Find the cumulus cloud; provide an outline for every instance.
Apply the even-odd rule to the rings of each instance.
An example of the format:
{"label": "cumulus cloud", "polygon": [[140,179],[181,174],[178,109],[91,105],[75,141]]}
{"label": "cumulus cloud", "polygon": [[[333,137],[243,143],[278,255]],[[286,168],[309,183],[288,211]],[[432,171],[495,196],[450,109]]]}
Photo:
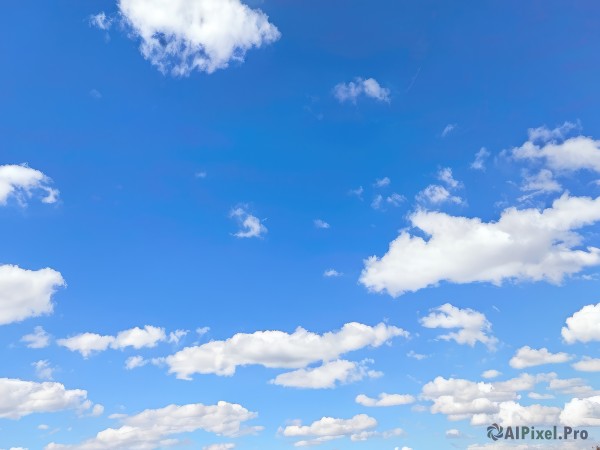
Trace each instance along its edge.
{"label": "cumulus cloud", "polygon": [[342,103],[348,101],[355,103],[359,97],[364,96],[384,102],[390,102],[390,90],[381,86],[378,81],[372,78],[365,79],[358,77],[354,81],[346,83],[340,83],[335,86],[333,90],[333,93],[336,99]]}
{"label": "cumulus cloud", "polygon": [[572,344],[576,342],[581,342],[585,343],[593,341],[600,341],[600,328],[598,325],[600,322],[600,303],[595,305],[589,305],[585,306],[570,317],[566,319],[566,327],[562,328],[561,333],[565,343]]}
{"label": "cumulus cloud", "polygon": [[200,430],[221,436],[234,437],[261,429],[261,427],[243,428],[243,423],[255,418],[257,414],[249,411],[240,405],[221,401],[214,405],[207,406],[202,404],[172,405],[159,409],[149,409],[133,416],[120,416],[119,419],[122,424],[121,428],[108,428],[98,433],[95,437],[76,445],[64,445],[52,443],[46,446],[46,450],[148,450],[181,444],[180,440],[173,437],[182,433],[190,433]]}
{"label": "cumulus cloud", "polygon": [[50,342],[50,335],[40,326],[35,326],[33,333],[25,335],[21,338],[21,342],[24,342],[28,348],[37,349],[48,347]]}
{"label": "cumulus cloud", "polygon": [[485,166],[486,161],[490,155],[491,154],[486,148],[482,147],[475,155],[475,160],[471,163],[470,168],[474,170],[478,170],[485,171],[486,167]]}
{"label": "cumulus cloud", "polygon": [[363,361],[359,363],[345,360],[336,360],[324,363],[320,366],[315,368],[301,369],[279,375],[270,382],[274,384],[287,387],[310,389],[329,389],[334,388],[339,384],[346,384],[359,381],[365,378],[376,378],[382,375],[379,372],[368,369],[369,360]]}
{"label": "cumulus cloud", "polygon": [[422,326],[428,328],[458,329],[459,330],[445,335],[441,335],[437,338],[445,340],[453,340],[459,344],[465,344],[472,347],[479,341],[493,351],[498,341],[495,337],[491,335],[491,325],[484,314],[471,309],[460,309],[452,305],[447,303],[435,309],[427,316],[419,320]]}
{"label": "cumulus cloud", "polygon": [[394,394],[380,393],[377,399],[369,397],[363,394],[359,394],[355,399],[356,403],[368,407],[386,407],[403,405],[410,404],[415,402],[415,398],[411,395],[401,394]]}
{"label": "cumulus cloud", "polygon": [[6,205],[9,198],[14,198],[20,205],[25,206],[28,200],[36,194],[41,193],[41,202],[50,204],[57,202],[59,194],[58,190],[51,187],[52,180],[40,171],[31,168],[26,165],[0,165],[0,205]]}
{"label": "cumulus cloud", "polygon": [[163,73],[170,73],[175,76],[186,76],[195,70],[208,73],[225,68],[233,61],[242,63],[248,50],[272,43],[279,39],[280,33],[276,27],[270,23],[266,14],[258,9],[253,9],[238,0],[118,0],[119,11],[132,36],[140,40],[140,53]]}
{"label": "cumulus cloud", "polygon": [[287,425],[283,431],[283,435],[287,437],[311,437],[316,439],[299,441],[295,443],[295,446],[301,446],[316,445],[331,439],[335,439],[347,436],[360,436],[361,432],[377,427],[377,421],[373,418],[365,414],[360,414],[348,419],[343,419],[328,417],[324,417],[310,425]]}
{"label": "cumulus cloud", "polygon": [[451,168],[443,168],[437,173],[437,178],[444,183],[445,186],[436,184],[433,184],[428,186],[416,196],[417,200],[421,202],[433,204],[441,204],[447,202],[458,204],[463,204],[463,199],[458,196],[452,194],[453,191],[461,187],[461,183],[454,179]]}
{"label": "cumulus cloud", "polygon": [[492,370],[487,370],[483,372],[481,376],[486,379],[491,379],[496,378],[501,375],[501,372],[497,371],[498,370],[490,369]]}
{"label": "cumulus cloud", "polygon": [[83,390],[67,390],[64,385],[54,382],[45,382],[41,383],[22,380],[18,379],[0,378],[0,418],[13,419],[19,419],[30,414],[55,412],[70,409],[84,410],[92,407],[92,403],[87,398],[87,392]]}
{"label": "cumulus cloud", "polygon": [[565,276],[579,272],[586,267],[600,264],[600,249],[593,247],[579,249],[583,242],[583,237],[574,231],[600,221],[600,198],[574,197],[564,194],[553,202],[552,206],[544,210],[506,208],[497,222],[484,222],[480,219],[454,216],[442,212],[418,210],[409,217],[411,225],[426,235],[427,239],[404,230],[390,245],[388,252],[381,258],[374,256],[367,259],[359,281],[373,292],[386,291],[393,296],[435,285],[442,281],[460,284],[476,282],[488,282],[498,285],[507,280],[548,281],[558,285]]}
{"label": "cumulus cloud", "polygon": [[190,375],[212,373],[223,376],[232,376],[238,366],[259,365],[271,368],[301,369],[319,361],[326,362],[337,360],[342,354],[368,347],[378,347],[398,336],[408,337],[409,333],[400,328],[381,323],[373,327],[354,322],[345,324],[341,330],[320,335],[308,331],[300,327],[290,334],[282,331],[258,331],[251,334],[239,333],[224,341],[212,341],[198,346],[188,347],[164,359],[171,373],[182,379],[190,379]]}
{"label": "cumulus cloud", "polygon": [[129,347],[137,349],[148,347],[155,347],[159,342],[163,342],[167,340],[167,336],[163,328],[146,325],[143,329],[138,327],[119,332],[116,336],[106,335],[101,335],[93,333],[84,333],[72,337],[56,340],[59,345],[65,347],[71,351],[78,351],[83,356],[87,358],[94,352],[106,351],[109,347],[113,349],[123,349]]}
{"label": "cumulus cloud", "polygon": [[239,238],[252,238],[256,237],[259,238],[268,232],[268,230],[259,218],[251,214],[243,207],[236,207],[230,213],[230,217],[234,218],[238,223],[240,230],[233,235]]}
{"label": "cumulus cloud", "polygon": [[528,346],[524,346],[517,350],[516,354],[509,360],[509,365],[514,368],[520,369],[547,364],[563,363],[573,359],[571,355],[562,352],[558,353],[550,353],[547,348],[535,349]]}
{"label": "cumulus cloud", "polygon": [[600,359],[598,359],[587,357],[583,357],[581,360],[573,364],[572,363],[572,367],[579,371],[588,372],[600,372]]}
{"label": "cumulus cloud", "polygon": [[585,398],[586,399],[574,398],[567,403],[566,403],[560,415],[560,421],[565,425],[573,427],[588,426],[600,426],[600,396]]}
{"label": "cumulus cloud", "polygon": [[52,313],[53,309],[52,297],[57,289],[66,285],[64,280],[60,273],[52,269],[48,268],[35,271],[23,269],[14,265],[0,265],[0,325],[21,321],[25,319]]}
{"label": "cumulus cloud", "polygon": [[555,180],[552,172],[547,169],[541,169],[538,173],[533,175],[525,174],[523,183],[520,190],[527,192],[533,192],[533,194],[529,194],[529,196],[536,195],[541,193],[556,192],[562,191],[562,186]]}
{"label": "cumulus cloud", "polygon": [[315,227],[319,229],[328,229],[330,228],[330,224],[320,219],[315,219],[313,222]]}

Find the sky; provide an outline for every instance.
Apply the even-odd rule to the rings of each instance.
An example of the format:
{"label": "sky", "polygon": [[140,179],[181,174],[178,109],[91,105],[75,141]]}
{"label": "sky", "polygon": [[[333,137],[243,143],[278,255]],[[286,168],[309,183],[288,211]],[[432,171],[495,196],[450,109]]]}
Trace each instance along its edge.
{"label": "sky", "polygon": [[[210,450],[272,450],[312,447],[325,450],[536,449],[588,449],[600,444],[600,152],[599,91],[600,5],[594,1],[492,2],[309,0],[23,0],[3,5],[0,88],[0,450],[145,450],[179,448]],[[488,427],[493,435],[512,426],[571,428],[588,433],[588,440],[548,441],[492,440]]]}

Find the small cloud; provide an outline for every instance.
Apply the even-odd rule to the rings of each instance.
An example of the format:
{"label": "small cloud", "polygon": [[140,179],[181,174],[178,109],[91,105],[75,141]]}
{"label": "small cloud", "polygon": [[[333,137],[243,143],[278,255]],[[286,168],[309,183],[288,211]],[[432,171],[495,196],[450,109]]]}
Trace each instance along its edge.
{"label": "small cloud", "polygon": [[145,359],[141,356],[134,356],[127,358],[127,359],[125,363],[125,368],[128,370],[132,370],[139,367],[142,367],[149,363],[149,361]]}
{"label": "small cloud", "polygon": [[195,330],[198,335],[198,336],[202,336],[209,332],[210,331],[210,327],[200,327],[202,328],[198,328]]}
{"label": "small cloud", "polygon": [[460,430],[456,429],[448,429],[445,434],[447,438],[452,439],[457,439],[464,438],[465,436]]}
{"label": "small cloud", "polygon": [[171,343],[178,344],[182,338],[186,336],[189,332],[188,330],[177,330],[169,333],[168,342]]}
{"label": "small cloud", "polygon": [[26,335],[21,338],[21,342],[25,342],[28,348],[37,349],[48,347],[50,342],[50,335],[40,326],[36,326],[33,333]]}
{"label": "small cloud", "polygon": [[330,228],[330,224],[320,219],[315,219],[313,222],[315,227],[319,229],[328,229]]}
{"label": "small cloud", "polygon": [[199,171],[194,174],[195,178],[198,178],[203,179],[207,177],[207,172],[205,171]]}
{"label": "small cloud", "polygon": [[428,355],[416,353],[416,352],[412,350],[407,353],[407,355],[408,357],[413,358],[417,360],[421,360],[425,359],[429,357]]}
{"label": "small cloud", "polygon": [[404,196],[397,193],[392,193],[391,195],[386,198],[386,202],[391,205],[395,207],[397,207],[407,199]]}
{"label": "small cloud", "polygon": [[375,187],[380,188],[388,186],[391,184],[391,181],[389,177],[383,177],[385,178],[377,179],[376,180],[374,184]]}
{"label": "small cloud", "polygon": [[328,278],[333,277],[339,277],[343,275],[342,273],[334,269],[329,269],[324,272],[323,276]]}
{"label": "small cloud", "polygon": [[34,367],[36,375],[39,379],[44,380],[52,380],[53,378],[54,369],[47,360],[40,360],[31,364]]}
{"label": "small cloud", "polygon": [[362,195],[364,192],[364,190],[362,186],[360,186],[356,189],[352,189],[348,192],[348,196],[349,195],[355,196],[362,200]]}
{"label": "small cloud", "polygon": [[102,94],[96,89],[92,89],[91,91],[90,89],[89,95],[94,99],[98,100],[102,98]]}
{"label": "small cloud", "polygon": [[333,93],[336,99],[341,103],[348,101],[355,103],[360,96],[366,96],[380,101],[390,103],[390,90],[381,86],[376,80],[372,78],[364,79],[359,77],[355,79],[355,81],[347,83],[340,83],[335,86],[333,90]]}
{"label": "small cloud", "polygon": [[382,205],[383,200],[383,196],[379,194],[377,195],[376,195],[371,203],[371,207],[376,210],[380,209]]}
{"label": "small cloud", "polygon": [[456,126],[456,124],[448,124],[444,129],[442,132],[441,136],[444,137],[445,137],[453,131],[455,130]]}
{"label": "small cloud", "polygon": [[501,375],[501,372],[491,369],[492,370],[487,370],[483,372],[481,376],[486,379],[492,379],[497,377]]}
{"label": "small cloud", "polygon": [[89,16],[89,22],[90,26],[95,27],[103,31],[107,31],[111,28],[113,21],[109,16],[108,18],[104,12],[99,13],[94,15]]}
{"label": "small cloud", "polygon": [[230,217],[236,220],[241,229],[233,235],[239,238],[260,238],[268,232],[268,229],[263,225],[262,220],[251,214],[243,207],[238,207],[231,210]]}
{"label": "small cloud", "polygon": [[485,163],[487,159],[490,155],[490,152],[484,147],[482,147],[475,155],[475,159],[471,164],[470,168],[474,170],[478,170],[485,171]]}

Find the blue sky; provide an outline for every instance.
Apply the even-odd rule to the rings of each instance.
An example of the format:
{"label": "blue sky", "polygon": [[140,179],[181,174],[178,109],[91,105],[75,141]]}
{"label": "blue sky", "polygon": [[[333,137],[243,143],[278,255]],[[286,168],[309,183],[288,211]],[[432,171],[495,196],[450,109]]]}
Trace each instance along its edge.
{"label": "blue sky", "polygon": [[[587,448],[600,442],[600,324],[599,282],[600,250],[600,126],[598,122],[600,7],[594,2],[458,2],[218,0],[95,0],[13,3],[4,7],[0,22],[7,36],[0,49],[5,68],[0,75],[0,227],[3,237],[0,264],[0,449],[90,450],[188,448],[210,450],[264,450],[313,446],[326,450],[377,449]],[[504,426],[570,426],[589,430],[589,441],[564,444],[494,442],[485,435],[491,422]]]}

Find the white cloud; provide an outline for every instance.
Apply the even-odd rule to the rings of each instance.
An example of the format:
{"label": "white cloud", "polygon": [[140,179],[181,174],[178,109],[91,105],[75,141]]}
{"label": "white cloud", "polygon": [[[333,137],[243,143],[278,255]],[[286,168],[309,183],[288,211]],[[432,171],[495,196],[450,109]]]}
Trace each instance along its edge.
{"label": "white cloud", "polygon": [[224,443],[220,444],[214,444],[203,447],[203,450],[230,450],[235,448],[235,444],[231,443]]}
{"label": "white cloud", "polygon": [[386,202],[391,205],[397,207],[407,199],[405,197],[399,194],[394,192],[389,196],[386,197]]}
{"label": "white cloud", "polygon": [[600,392],[589,386],[585,380],[580,378],[574,378],[564,379],[554,378],[549,381],[548,389],[563,394],[567,394],[576,396],[580,398],[590,397],[600,395]]}
{"label": "white cloud", "polygon": [[256,237],[259,238],[268,232],[268,230],[259,218],[251,214],[243,207],[237,207],[230,212],[230,216],[236,220],[240,228],[240,230],[233,235],[239,238],[252,238]]}
{"label": "white cloud", "polygon": [[59,191],[49,186],[53,181],[40,171],[31,168],[25,165],[0,165],[0,205],[6,205],[8,199],[14,197],[19,204],[23,206],[27,205],[27,200],[37,193],[41,193],[46,194],[40,199],[44,203],[55,203],[58,199]]}
{"label": "white cloud", "polygon": [[573,124],[567,123],[561,127],[551,130],[544,127],[529,131],[529,139],[523,145],[512,150],[512,156],[519,160],[540,160],[550,169],[558,171],[571,172],[585,169],[596,172],[600,172],[600,142],[584,136],[573,137],[565,140],[565,135],[571,130],[577,127]]}
{"label": "white cloud", "polygon": [[391,184],[391,181],[389,177],[384,177],[380,179],[376,179],[375,183],[374,184],[375,187],[380,188],[388,186]]}
{"label": "white cloud", "polygon": [[445,434],[447,438],[454,439],[464,438],[465,437],[463,433],[460,430],[456,429],[448,429]]}
{"label": "white cloud", "polygon": [[504,210],[497,222],[484,222],[480,219],[454,216],[441,212],[418,210],[409,217],[411,224],[428,236],[427,240],[404,229],[390,245],[388,252],[381,259],[373,256],[366,260],[360,281],[372,291],[379,292],[386,291],[393,296],[435,285],[442,281],[460,284],[476,282],[490,282],[498,286],[505,280],[549,281],[558,285],[565,276],[579,272],[586,267],[600,264],[600,248],[578,249],[584,238],[573,231],[600,221],[600,198],[574,197],[565,194],[553,202],[553,206],[542,211],[533,208],[519,210],[513,207]]}
{"label": "white cloud", "polygon": [[21,338],[21,342],[25,342],[28,348],[39,349],[44,348],[49,346],[50,340],[50,335],[40,326],[36,326],[33,333],[25,335]]}
{"label": "white cloud", "polygon": [[382,375],[380,372],[369,370],[367,366],[368,360],[359,363],[343,360],[337,360],[324,363],[320,366],[315,368],[301,369],[279,375],[270,382],[274,384],[287,387],[310,389],[329,389],[334,388],[339,384],[346,384],[362,380],[366,377],[371,378],[376,378]]}
{"label": "white cloud", "polygon": [[328,229],[330,228],[330,224],[320,219],[315,219],[313,222],[315,227],[319,229]]}
{"label": "white cloud", "polygon": [[421,360],[425,359],[429,357],[429,355],[421,354],[417,353],[412,350],[407,353],[407,356],[413,358],[417,360]]}
{"label": "white cloud", "polygon": [[295,446],[302,446],[315,445],[333,439],[340,438],[346,436],[358,435],[362,432],[373,428],[377,426],[377,421],[373,418],[364,414],[360,414],[348,419],[342,419],[329,417],[325,417],[306,426],[300,424],[287,426],[283,431],[283,435],[287,437],[313,437],[318,438],[313,440],[296,442]]}
{"label": "white cloud", "polygon": [[415,402],[415,398],[411,395],[401,394],[394,394],[380,393],[377,399],[369,397],[363,394],[358,395],[355,399],[356,403],[368,407],[386,407],[410,404]]}
{"label": "white cloud", "polygon": [[40,360],[31,364],[34,367],[37,377],[42,380],[53,380],[53,373],[55,369],[50,365],[49,361],[45,360]]}
{"label": "white cloud", "polygon": [[574,398],[567,403],[566,403],[560,415],[560,420],[564,425],[573,427],[590,426],[600,426],[600,396],[585,398],[586,399]]}
{"label": "white cloud", "polygon": [[453,176],[452,169],[447,167],[439,170],[438,175],[438,179],[443,182],[449,187],[454,189],[460,187],[461,183],[459,181],[455,180]]}
{"label": "white cloud", "polygon": [[328,269],[324,272],[323,276],[328,278],[333,277],[339,277],[343,275],[342,273],[334,269]]}
{"label": "white cloud", "polygon": [[566,327],[563,327],[561,331],[562,336],[566,343],[571,344],[577,342],[581,342],[585,343],[593,341],[600,341],[600,328],[598,325],[600,322],[600,303],[597,304],[585,306],[570,317],[566,319]]}
{"label": "white cloud", "polygon": [[143,56],[164,73],[169,72],[176,76],[186,76],[195,70],[211,73],[218,69],[226,68],[232,61],[242,62],[247,51],[279,40],[280,34],[276,27],[269,22],[267,15],[260,10],[250,8],[239,0],[118,0],[120,13],[134,36],[141,40],[140,49]]}
{"label": "white cloud", "polygon": [[562,191],[562,186],[555,180],[552,172],[547,169],[541,169],[537,174],[524,176],[524,181],[521,187],[521,191],[529,192],[533,191],[535,195],[539,193],[558,192]]}
{"label": "white cloud", "polygon": [[463,202],[462,198],[452,195],[448,189],[443,186],[439,185],[429,185],[422,191],[416,197],[418,201],[424,202],[428,202],[434,204],[439,204],[443,203],[448,202],[456,204],[462,204]]}
{"label": "white cloud", "polygon": [[94,15],[91,15],[89,19],[90,26],[96,27],[101,30],[107,31],[111,28],[113,21],[109,16],[108,18],[104,12],[101,12]]}
{"label": "white cloud", "polygon": [[458,331],[443,335],[438,336],[439,339],[448,340],[453,340],[459,344],[465,344],[472,347],[479,341],[493,351],[498,341],[495,337],[491,335],[491,325],[483,313],[469,309],[460,309],[448,303],[434,309],[429,315],[419,320],[422,326],[428,328],[459,329]]}
{"label": "white cloud", "polygon": [[485,164],[487,159],[490,155],[490,153],[486,148],[482,147],[475,155],[475,160],[471,163],[470,167],[471,169],[485,171]]}
{"label": "white cloud", "polygon": [[547,364],[563,363],[573,359],[571,355],[562,352],[558,353],[550,353],[547,348],[533,349],[527,345],[517,350],[516,354],[509,360],[509,365],[514,368],[520,369]]}
{"label": "white cloud", "polygon": [[380,209],[382,205],[383,200],[383,196],[380,194],[376,194],[378,195],[375,195],[371,203],[371,207],[376,210]]}
{"label": "white cloud", "polygon": [[188,330],[175,330],[174,332],[170,332],[168,338],[168,342],[171,343],[175,344],[179,344],[180,340],[186,336],[189,332]]}
{"label": "white cloud", "polygon": [[14,265],[0,265],[0,325],[21,321],[28,318],[53,313],[52,297],[57,288],[65,286],[66,284],[60,273],[52,269],[48,268],[35,271],[23,269]]}
{"label": "white cloud", "polygon": [[373,327],[355,322],[345,324],[341,330],[320,335],[308,331],[300,327],[290,334],[282,331],[258,331],[251,334],[239,333],[224,341],[212,341],[198,346],[188,347],[164,359],[171,373],[182,379],[189,379],[192,374],[207,374],[212,373],[223,376],[232,376],[238,366],[259,365],[271,368],[301,369],[320,361],[325,362],[338,359],[342,354],[368,347],[378,347],[397,336],[409,337],[409,333],[399,328],[381,323]]}
{"label": "white cloud", "polygon": [[362,195],[364,192],[364,188],[361,186],[357,187],[359,188],[349,190],[348,194],[351,195],[358,197],[360,199],[362,199]]}
{"label": "white cloud", "polygon": [[341,102],[349,101],[355,103],[358,98],[363,95],[384,102],[390,102],[390,90],[381,86],[375,79],[371,78],[366,79],[360,78],[356,78],[355,81],[347,83],[340,83],[335,86],[333,90],[334,96]]}
{"label": "white cloud", "polygon": [[207,406],[202,404],[172,405],[159,409],[149,409],[133,416],[121,416],[120,420],[123,425],[119,428],[108,428],[98,433],[95,437],[75,445],[64,445],[53,443],[46,446],[44,450],[150,450],[180,444],[179,440],[172,437],[184,433],[191,433],[197,430],[201,430],[218,435],[233,437],[250,432],[257,431],[260,427],[246,429],[242,428],[243,423],[255,418],[257,414],[249,411],[240,405],[221,401],[216,405]]}
{"label": "white cloud", "polygon": [[491,379],[496,378],[501,375],[501,372],[497,371],[498,370],[490,369],[492,370],[487,370],[483,372],[481,376],[486,379]]}
{"label": "white cloud", "polygon": [[555,397],[551,394],[541,394],[534,392],[530,392],[529,394],[528,392],[528,397],[535,400],[543,400],[552,399]]}
{"label": "white cloud", "polygon": [[17,419],[35,413],[42,413],[55,412],[68,409],[87,409],[91,407],[91,402],[87,399],[87,392],[83,390],[67,390],[61,383],[49,382],[38,383],[16,379],[0,378],[0,418]]}
{"label": "white cloud", "polygon": [[94,352],[106,351],[109,347],[113,349],[123,349],[129,347],[137,349],[148,347],[154,347],[160,342],[166,341],[167,337],[164,328],[155,327],[147,325],[142,329],[137,327],[119,332],[116,336],[105,335],[101,335],[93,333],[84,333],[68,338],[60,339],[56,340],[59,345],[67,348],[71,351],[78,351],[86,358]]}
{"label": "white cloud", "polygon": [[581,360],[573,364],[572,363],[572,367],[579,371],[588,372],[600,372],[600,359],[596,359],[588,357],[583,357]]}
{"label": "white cloud", "polygon": [[456,126],[456,124],[447,124],[441,134],[442,137],[445,137],[453,131],[455,130]]}
{"label": "white cloud", "polygon": [[133,356],[128,358],[125,362],[125,368],[128,370],[132,370],[136,368],[145,366],[149,361],[138,355],[139,356]]}

